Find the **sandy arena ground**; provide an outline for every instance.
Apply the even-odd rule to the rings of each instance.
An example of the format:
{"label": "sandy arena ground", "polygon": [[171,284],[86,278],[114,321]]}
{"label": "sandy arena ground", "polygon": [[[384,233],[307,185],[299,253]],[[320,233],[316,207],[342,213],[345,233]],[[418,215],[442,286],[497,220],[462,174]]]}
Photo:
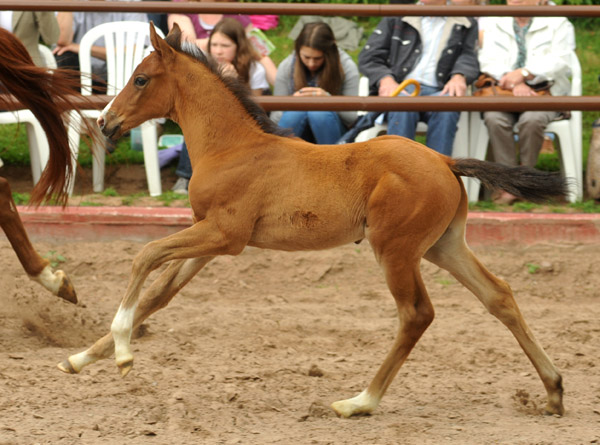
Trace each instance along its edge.
{"label": "sandy arena ground", "polygon": [[390,347],[398,325],[395,306],[367,243],[320,252],[286,253],[248,249],[238,257],[222,257],[209,264],[167,307],[150,318],[134,341],[135,366],[130,374],[122,380],[112,359],[92,364],[79,375],[63,375],[55,365],[72,353],[79,352],[107,332],[126,285],[132,259],[143,245],[129,242],[62,244],[35,242],[41,254],[67,259],[61,267],[70,274],[81,300],[77,306],[58,300],[24,275],[7,241],[1,241],[0,368],[0,445],[65,444],[585,444],[600,443],[600,246],[566,246],[552,245],[475,249],[482,261],[511,284],[530,327],[564,375],[566,415],[561,418],[541,415],[546,393],[536,373],[508,330],[490,315],[474,297],[443,270],[424,262],[422,269],[437,316],[397,376],[374,415],[343,420],[334,415],[329,403],[358,394],[369,382]]}

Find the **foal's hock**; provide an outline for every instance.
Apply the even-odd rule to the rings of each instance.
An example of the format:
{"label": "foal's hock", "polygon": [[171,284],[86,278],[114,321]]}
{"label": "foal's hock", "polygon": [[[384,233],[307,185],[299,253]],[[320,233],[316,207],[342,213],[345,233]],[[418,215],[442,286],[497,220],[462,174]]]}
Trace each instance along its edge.
{"label": "foal's hock", "polygon": [[[394,344],[369,386],[357,397],[332,403],[333,410],[343,417],[373,412],[404,361],[435,315],[420,273],[419,265],[422,257],[449,271],[481,300],[488,310],[510,329],[538,372],[548,393],[547,413],[563,414],[561,376],[525,324],[508,284],[491,274],[478,260],[464,242],[468,200],[459,175],[469,176],[532,201],[566,195],[565,181],[559,176],[524,168],[512,168],[477,160],[453,160],[413,141],[389,135],[361,143],[323,147],[282,135],[234,77],[225,77],[197,48],[183,43],[177,25],[164,41],[151,30],[155,51],[138,66],[129,83],[105,110],[98,122],[105,135],[117,137],[148,119],[167,116],[180,124],[187,142],[194,174],[188,188],[195,223],[181,232],[147,244],[134,260],[129,284],[109,333],[85,351],[70,357],[58,366],[65,372],[76,373],[88,364],[109,356],[114,348],[117,365],[124,376],[132,369],[133,357],[130,345],[131,330],[160,308],[165,306],[186,283],[217,255],[238,255],[247,246],[293,251],[328,248],[367,238],[372,247],[398,308],[400,326]],[[150,272],[166,262],[171,263],[140,297],[142,286]]]}

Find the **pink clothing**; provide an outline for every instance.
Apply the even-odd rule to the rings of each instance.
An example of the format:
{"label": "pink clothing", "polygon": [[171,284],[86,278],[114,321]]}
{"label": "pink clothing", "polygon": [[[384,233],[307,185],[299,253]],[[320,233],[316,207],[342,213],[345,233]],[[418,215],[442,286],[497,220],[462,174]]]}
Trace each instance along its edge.
{"label": "pink clothing", "polygon": [[267,30],[272,29],[277,27],[278,23],[278,15],[250,15],[249,17],[254,27],[263,30]]}
{"label": "pink clothing", "polygon": [[[208,27],[202,24],[198,14],[181,14],[190,18],[194,27],[196,34],[196,38],[201,39],[209,37],[213,27]],[[249,17],[245,15],[235,14],[224,14],[223,18],[229,17],[238,20],[243,26],[245,28],[252,23]],[[171,0],[177,2],[188,1],[186,0]]]}

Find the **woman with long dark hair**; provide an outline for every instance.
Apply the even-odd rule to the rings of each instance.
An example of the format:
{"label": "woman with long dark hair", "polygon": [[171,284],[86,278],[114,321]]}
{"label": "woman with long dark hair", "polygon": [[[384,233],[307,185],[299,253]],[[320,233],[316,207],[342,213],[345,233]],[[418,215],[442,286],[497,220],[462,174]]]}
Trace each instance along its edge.
{"label": "woman with long dark hair", "polygon": [[245,32],[244,28],[239,21],[226,17],[217,23],[212,32],[209,38],[208,45],[208,53],[219,62],[224,69],[239,77],[242,81],[250,87],[254,94],[261,95],[263,91],[269,88],[264,67],[259,62],[260,56],[253,47]]}
{"label": "woman with long dark hair", "polygon": [[[316,96],[343,95],[358,96],[359,73],[356,65],[348,54],[338,48],[333,32],[325,22],[306,23],[295,42],[295,51],[279,64],[273,95]],[[271,118],[282,127],[291,129],[296,136],[322,144],[334,144],[356,119],[356,112],[352,111],[341,112],[325,111],[287,111],[272,113]]]}

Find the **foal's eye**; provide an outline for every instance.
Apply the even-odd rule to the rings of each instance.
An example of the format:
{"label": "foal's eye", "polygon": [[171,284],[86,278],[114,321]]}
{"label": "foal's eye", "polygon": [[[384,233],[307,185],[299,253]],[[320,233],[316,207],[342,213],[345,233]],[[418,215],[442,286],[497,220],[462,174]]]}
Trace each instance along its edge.
{"label": "foal's eye", "polygon": [[144,77],[140,76],[139,76],[134,79],[134,85],[138,87],[143,87],[148,81],[148,79]]}

